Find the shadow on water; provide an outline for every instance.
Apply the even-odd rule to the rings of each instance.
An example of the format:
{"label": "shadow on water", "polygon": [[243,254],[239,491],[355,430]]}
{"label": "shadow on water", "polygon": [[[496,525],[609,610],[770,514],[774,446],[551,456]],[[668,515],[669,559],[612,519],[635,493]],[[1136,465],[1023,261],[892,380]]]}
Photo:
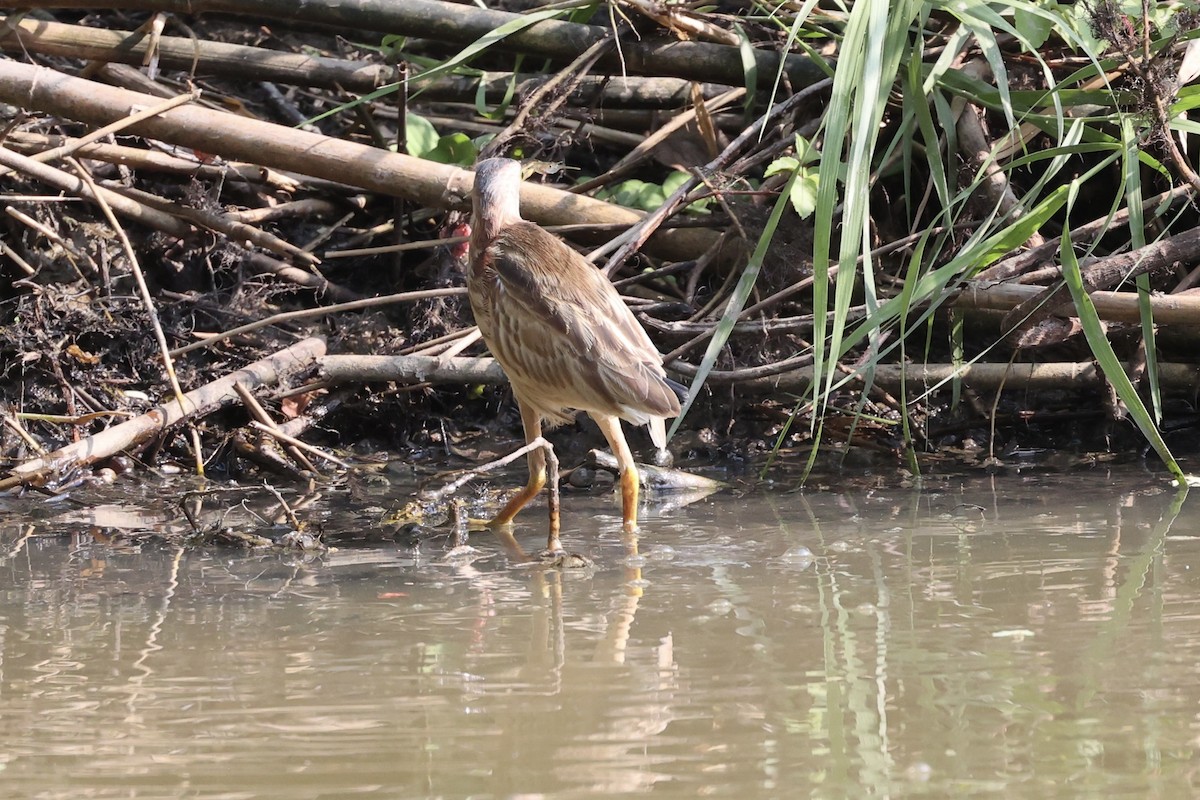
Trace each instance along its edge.
{"label": "shadow on water", "polygon": [[[864,488],[850,492],[726,494],[646,520],[634,555],[609,497],[566,498],[563,542],[594,559],[591,569],[555,570],[520,564],[493,535],[473,535],[474,557],[447,560],[442,542],[361,544],[368,514],[351,511],[336,495],[321,502],[336,551],[311,555],[212,547],[174,548],[112,533],[187,525],[173,508],[101,498],[89,508],[54,508],[41,501],[8,500],[0,536],[0,787],[6,797],[380,797],[622,794],[800,796],[1046,796],[1056,794],[1194,796],[1200,729],[1200,527],[1193,507],[1163,481],[1140,472],[1096,472],[996,479],[930,479],[922,489]],[[534,508],[521,517],[516,536],[532,550],[541,544],[545,518]]]}

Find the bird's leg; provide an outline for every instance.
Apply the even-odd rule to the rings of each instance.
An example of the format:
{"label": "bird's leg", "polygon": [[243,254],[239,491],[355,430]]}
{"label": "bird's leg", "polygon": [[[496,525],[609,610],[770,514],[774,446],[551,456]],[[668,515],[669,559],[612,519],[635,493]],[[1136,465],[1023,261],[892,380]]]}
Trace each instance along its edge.
{"label": "bird's leg", "polygon": [[634,532],[638,529],[637,520],[639,493],[639,477],[637,468],[626,440],[618,417],[594,412],[590,412],[609,444],[618,463],[620,474],[620,481],[622,497],[623,527],[626,532]]}
{"label": "bird's leg", "polygon": [[[546,485],[545,448],[537,447],[529,452],[527,458],[529,470],[529,478],[526,486],[517,493],[491,521],[491,526],[501,526],[510,524],[519,511]],[[539,438],[541,434],[541,413],[524,402],[518,400],[527,444]],[[552,519],[552,530],[557,528],[557,520]],[[557,508],[553,508],[551,514],[557,513]]]}
{"label": "bird's leg", "polygon": [[549,523],[547,549],[547,553],[562,553],[562,548],[559,536],[560,530],[560,497],[558,484],[559,462],[552,448],[547,444],[541,449],[549,466],[550,486],[548,494]]}

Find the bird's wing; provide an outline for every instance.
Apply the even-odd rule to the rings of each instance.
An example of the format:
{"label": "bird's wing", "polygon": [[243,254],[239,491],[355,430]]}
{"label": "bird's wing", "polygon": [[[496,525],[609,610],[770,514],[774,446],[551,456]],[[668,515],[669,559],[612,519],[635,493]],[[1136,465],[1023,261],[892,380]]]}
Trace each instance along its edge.
{"label": "bird's wing", "polygon": [[632,416],[674,416],[680,411],[677,396],[667,383],[659,352],[609,280],[584,258],[555,237],[530,222],[507,225],[487,250],[506,297],[519,305],[526,318],[544,321],[554,339],[553,346],[572,358],[590,386],[603,389],[617,406],[628,408]]}

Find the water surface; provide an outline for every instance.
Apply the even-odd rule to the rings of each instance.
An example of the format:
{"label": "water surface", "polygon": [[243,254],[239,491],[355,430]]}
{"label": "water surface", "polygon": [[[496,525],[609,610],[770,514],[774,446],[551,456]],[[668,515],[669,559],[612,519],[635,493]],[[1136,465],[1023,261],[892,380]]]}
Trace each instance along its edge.
{"label": "water surface", "polygon": [[[440,538],[413,547],[345,538],[336,551],[318,556],[217,547],[175,548],[107,538],[113,529],[181,525],[172,511],[9,504],[0,522],[0,793],[9,798],[241,798],[614,796],[643,791],[665,796],[1189,797],[1197,794],[1200,724],[1200,531],[1195,498],[1184,502],[1162,478],[1139,471],[1091,471],[1062,475],[927,479],[923,487],[727,493],[647,519],[636,549],[620,532],[613,497],[565,496],[564,542],[595,561],[587,570],[556,570],[524,565],[493,535],[473,536],[477,559],[446,560]],[[533,508],[520,517],[516,538],[531,551],[543,543],[543,511]],[[330,531],[363,523],[334,496],[323,511]]]}

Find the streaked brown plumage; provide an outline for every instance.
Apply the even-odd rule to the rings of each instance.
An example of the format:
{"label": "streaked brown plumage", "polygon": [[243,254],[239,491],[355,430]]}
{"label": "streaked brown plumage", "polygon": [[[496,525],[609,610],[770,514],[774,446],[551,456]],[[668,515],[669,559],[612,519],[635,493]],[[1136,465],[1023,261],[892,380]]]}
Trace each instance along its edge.
{"label": "streaked brown plumage", "polygon": [[[620,464],[624,522],[626,530],[636,530],[638,474],[619,420],[649,425],[653,441],[660,449],[666,442],[664,418],[679,415],[678,385],[666,379],[661,356],[609,280],[575,251],[537,225],[521,219],[519,211],[520,165],[511,159],[492,158],[476,164],[468,289],[474,314],[486,344],[509,376],[521,413],[527,442],[540,437],[543,420],[555,425],[573,418],[572,410],[586,410],[599,425]],[[545,485],[545,460],[541,449],[529,453],[530,481],[493,520],[493,524],[507,524]],[[549,549],[558,549],[557,520],[552,519]]]}

